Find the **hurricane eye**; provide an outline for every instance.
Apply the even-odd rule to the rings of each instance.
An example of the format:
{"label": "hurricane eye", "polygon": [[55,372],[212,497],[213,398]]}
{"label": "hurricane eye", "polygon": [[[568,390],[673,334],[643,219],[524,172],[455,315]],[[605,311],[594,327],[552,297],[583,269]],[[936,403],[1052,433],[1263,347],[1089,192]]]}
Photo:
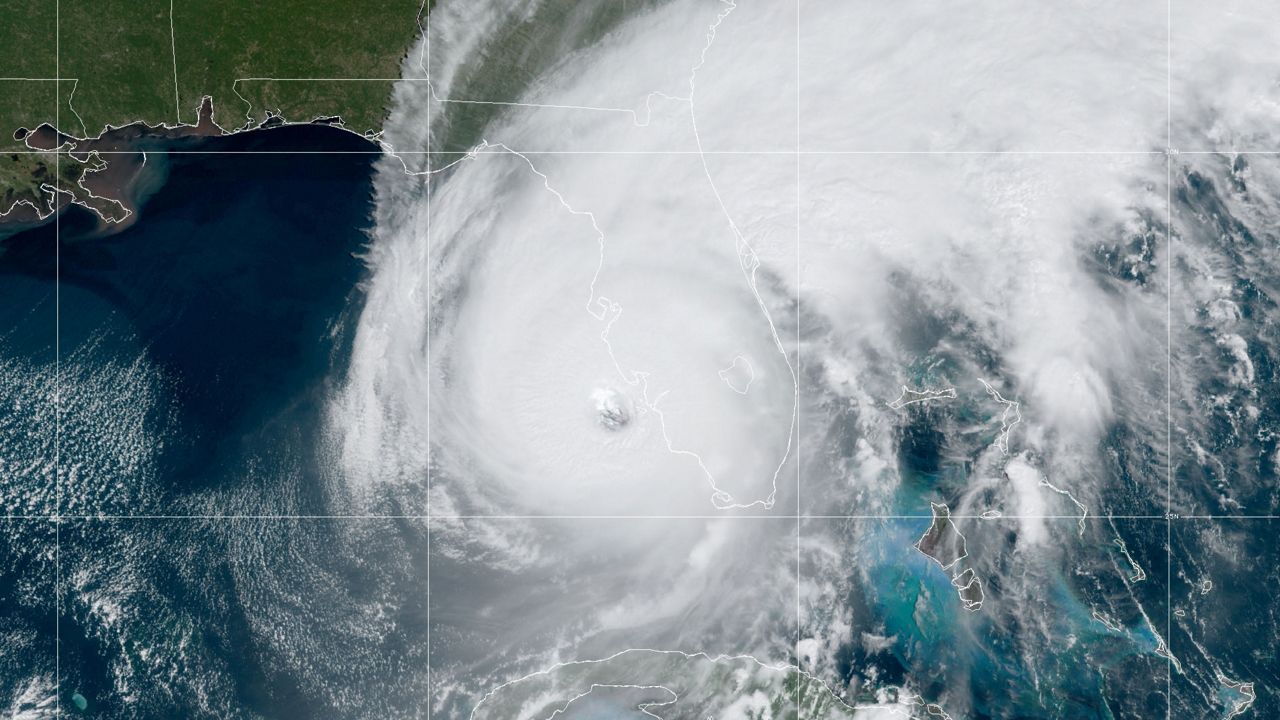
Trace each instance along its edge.
{"label": "hurricane eye", "polygon": [[609,389],[599,389],[592,393],[597,422],[603,428],[614,433],[625,428],[631,422],[631,413],[623,396],[615,390]]}

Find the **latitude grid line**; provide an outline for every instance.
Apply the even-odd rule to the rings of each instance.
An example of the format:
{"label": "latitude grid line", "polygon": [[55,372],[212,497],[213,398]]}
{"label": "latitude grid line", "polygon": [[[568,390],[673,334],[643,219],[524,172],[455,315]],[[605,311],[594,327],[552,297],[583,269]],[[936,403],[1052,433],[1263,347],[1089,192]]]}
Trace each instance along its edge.
{"label": "latitude grid line", "polygon": [[[616,150],[532,150],[513,148],[509,150],[431,150],[431,155],[448,155],[461,157],[481,155],[509,155],[516,153],[527,155],[718,155],[840,156],[1006,156],[1140,156],[1157,157],[1169,155],[1169,151],[1159,150],[930,150],[925,151],[897,150],[710,150],[703,152],[685,150],[632,151]],[[173,149],[163,151],[169,155],[336,155],[409,156],[426,155],[429,151],[371,148],[367,150],[252,150],[234,151]],[[1220,150],[1177,150],[1176,155],[1280,155],[1280,150],[1240,150],[1228,148]],[[73,158],[88,151],[72,149],[40,150],[31,149],[20,150],[3,150],[8,155],[66,155]],[[252,128],[230,131],[220,138],[248,132],[278,130],[286,127],[315,126],[310,123],[293,123],[271,128]],[[92,150],[97,155],[135,155],[143,152],[137,150]]]}
{"label": "latitude grid line", "polygon": [[[459,514],[455,515],[425,514],[177,514],[67,514],[3,515],[0,520],[10,522],[67,521],[90,522],[161,521],[184,520],[225,520],[229,521],[266,520],[421,520],[455,521],[478,520],[521,520],[528,521],[551,520],[719,520],[742,521],[833,520],[932,520],[932,515],[916,514],[759,514],[724,515],[702,514],[672,515],[573,515]],[[1070,520],[1090,523],[1105,520],[1198,521],[1271,521],[1280,520],[1278,515],[1247,515],[1175,514],[1174,518],[1166,514],[1118,515],[1027,515],[1007,514],[988,516],[952,513],[948,516],[953,519],[994,521],[1021,520]]]}
{"label": "latitude grid line", "polygon": [[[744,520],[793,519],[797,521],[797,640],[800,634],[799,609],[799,557],[800,521],[813,519],[882,520],[925,520],[932,516],[871,514],[815,515],[800,513],[801,472],[797,467],[797,511],[795,515],[536,516],[502,515],[433,515],[430,511],[430,470],[428,466],[428,512],[424,515],[86,515],[61,514],[61,461],[60,282],[60,193],[55,195],[55,478],[55,512],[51,515],[5,515],[4,520],[53,520],[55,527],[55,713],[61,718],[60,633],[62,594],[60,559],[60,528],[63,521],[101,521],[204,519],[209,520],[345,520],[424,519],[428,522],[428,646],[430,641],[430,523],[433,518],[452,520],[490,519],[495,520],[654,519],[723,519]],[[1280,154],[1280,150],[1243,150],[1231,148],[1204,150],[1174,150],[1172,146],[1172,0],[1167,2],[1167,146],[1165,150],[1121,151],[980,151],[906,151],[902,150],[801,151],[798,123],[796,151],[705,151],[707,155],[795,155],[797,160],[797,263],[799,267],[800,219],[799,157],[805,155],[1166,155],[1166,330],[1167,334],[1166,453],[1166,511],[1164,515],[1089,515],[1087,521],[1101,518],[1166,521],[1166,640],[1171,657],[1167,662],[1167,717],[1171,716],[1172,691],[1171,574],[1172,553],[1171,532],[1174,520],[1212,521],[1277,520],[1280,514],[1225,514],[1172,514],[1171,372],[1172,218],[1173,155]],[[60,1],[55,3],[56,24],[55,35],[57,72],[55,78],[2,78],[55,83],[56,93],[55,121],[60,129],[61,98],[60,49]],[[315,151],[225,152],[175,151],[171,154],[390,154],[384,148],[365,151]],[[523,154],[537,155],[616,154],[698,154],[693,151],[628,152],[624,151],[519,151]],[[74,156],[74,152],[61,145],[52,151],[20,150],[12,154],[54,154],[57,170],[63,154]],[[461,151],[431,151],[429,134],[427,151],[393,151],[398,155],[467,155]],[[997,519],[1082,519],[1078,516],[1027,516],[1005,515]],[[427,61],[430,65],[430,12],[426,12]],[[100,151],[101,155],[136,154],[130,151]],[[430,258],[430,214],[428,210],[427,251]],[[959,519],[991,519],[978,516],[952,515]],[[428,647],[428,685],[430,690],[430,651]],[[797,85],[797,122],[801,89]],[[801,434],[797,423],[797,459]],[[497,150],[469,154],[501,154]],[[797,46],[797,83],[800,75]],[[801,356],[797,345],[797,365]]]}

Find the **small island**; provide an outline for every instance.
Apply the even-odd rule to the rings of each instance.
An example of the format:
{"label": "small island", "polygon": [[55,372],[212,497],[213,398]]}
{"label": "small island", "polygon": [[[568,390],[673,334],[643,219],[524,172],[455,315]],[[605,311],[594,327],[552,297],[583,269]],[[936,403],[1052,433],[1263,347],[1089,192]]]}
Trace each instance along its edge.
{"label": "small island", "polygon": [[915,544],[916,549],[936,562],[945,570],[950,568],[967,555],[965,538],[956,528],[950,517],[949,508],[945,503],[931,503],[933,518],[931,526]]}
{"label": "small island", "polygon": [[951,571],[951,583],[956,589],[965,609],[973,613],[981,608],[984,598],[982,583],[972,566],[961,571],[957,565],[968,556],[966,540],[956,527],[951,518],[947,503],[931,503],[933,518],[931,525],[914,545],[916,549],[934,561],[945,571]]}

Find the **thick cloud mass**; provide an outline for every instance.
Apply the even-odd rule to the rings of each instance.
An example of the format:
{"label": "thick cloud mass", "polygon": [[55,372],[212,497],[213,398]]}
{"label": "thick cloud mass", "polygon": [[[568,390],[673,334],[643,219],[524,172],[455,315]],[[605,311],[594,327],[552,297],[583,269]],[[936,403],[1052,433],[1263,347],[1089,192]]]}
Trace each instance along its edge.
{"label": "thick cloud mass", "polygon": [[[1274,69],[1250,40],[1243,69],[1220,44],[1236,22],[1201,8],[1186,24],[1201,36],[1171,69],[1164,3],[943,6],[929,4],[692,2],[636,3],[629,9],[493,1],[439,3],[423,46],[410,55],[385,140],[399,154],[383,162],[369,289],[350,372],[331,409],[333,460],[358,504],[425,486],[460,585],[439,591],[446,606],[466,606],[468,577],[495,574],[558,588],[484,608],[528,618],[513,646],[466,618],[453,618],[436,702],[464,707],[490,676],[638,647],[751,654],[800,666],[859,698],[896,685],[938,700],[959,718],[983,703],[960,692],[985,632],[1001,639],[1017,669],[991,671],[1002,682],[1054,685],[1047,703],[1068,714],[1081,690],[1072,686],[1082,660],[1046,650],[1125,615],[1117,643],[1157,665],[1166,657],[1164,613],[1130,583],[1091,598],[1066,587],[1071,568],[1107,566],[1121,530],[1103,517],[1158,516],[1191,500],[1165,496],[1169,431],[1189,409],[1167,399],[1177,309],[1169,289],[1189,281],[1167,269],[1210,262],[1192,226],[1179,228],[1168,203],[1203,162],[1169,159],[1170,142],[1270,140],[1275,115]],[[982,614],[957,613],[956,577],[924,590],[913,611],[889,576],[906,561],[918,527],[893,518],[928,516],[930,501],[950,502],[972,554],[963,567],[987,584]],[[1224,327],[1214,342],[1233,359],[1232,383],[1247,389],[1255,380],[1246,342]],[[956,396],[890,409],[903,387],[956,388]],[[929,637],[911,645],[901,618],[928,637],[931,621],[958,644],[929,655]],[[943,681],[912,675],[929,656],[949,663]],[[1174,263],[1168,233],[1187,239]],[[895,669],[876,654],[899,646]],[[1223,326],[1239,316],[1219,303]]]}

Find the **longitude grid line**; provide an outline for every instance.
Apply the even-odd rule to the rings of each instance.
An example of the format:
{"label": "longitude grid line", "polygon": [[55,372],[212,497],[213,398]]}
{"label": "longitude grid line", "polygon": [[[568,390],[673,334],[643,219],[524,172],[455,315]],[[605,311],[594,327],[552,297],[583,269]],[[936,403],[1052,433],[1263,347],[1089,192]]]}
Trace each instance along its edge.
{"label": "longitude grid line", "polygon": [[[60,655],[61,645],[60,630],[61,608],[61,551],[60,544],[61,510],[60,506],[61,498],[60,486],[61,476],[60,460],[61,454],[61,381],[60,358],[60,214],[58,206],[61,198],[61,180],[60,169],[61,147],[60,143],[55,149],[55,189],[53,203],[55,227],[55,339],[54,414],[55,436],[54,453],[55,487],[55,581],[54,585],[55,603],[55,717],[61,718],[61,676]],[[60,0],[55,0],[55,79],[55,121],[57,132],[61,131],[60,113],[61,105],[60,86],[61,82],[60,61]]]}
{"label": "longitude grid line", "polygon": [[[1166,406],[1166,513],[1162,515],[1116,515],[1113,519],[1166,520],[1167,598],[1166,638],[1171,657],[1167,662],[1167,717],[1171,717],[1172,692],[1171,611],[1172,513],[1171,361],[1172,225],[1172,0],[1167,2],[1167,95],[1166,200],[1166,336],[1167,343]],[[55,513],[51,516],[5,516],[9,519],[53,519],[55,527],[55,713],[60,718],[60,630],[61,604],[60,558],[61,494],[60,448],[61,432],[60,312],[60,213],[56,212],[60,195],[55,194],[55,446]],[[797,0],[796,151],[707,151],[707,154],[742,155],[794,155],[796,159],[797,266],[800,270],[800,157],[804,155],[1082,155],[1152,155],[1161,151],[802,151],[800,143],[800,55],[799,0]],[[442,516],[451,519],[505,519],[538,520],[645,518],[650,519],[699,519],[708,518],[754,520],[791,519],[797,521],[796,550],[797,645],[800,637],[800,521],[807,519],[929,519],[923,515],[801,515],[800,423],[797,406],[797,513],[793,516],[739,516],[709,515],[651,516],[531,516],[504,515]],[[430,553],[431,543],[430,466],[427,470],[427,515],[68,515],[64,517],[82,520],[235,519],[426,519],[428,528],[427,592],[428,652],[427,671],[428,693],[431,687],[430,626]],[[50,80],[56,84],[55,124],[61,128],[60,0],[55,3],[55,41],[57,72]],[[681,154],[687,151],[520,151],[525,154]],[[1278,515],[1206,515],[1181,515],[1177,519],[1233,520],[1244,519],[1280,519]],[[274,151],[269,154],[386,154],[384,148],[365,151]],[[430,11],[426,12],[427,73],[430,78]],[[172,151],[176,154],[262,154],[251,151],[222,152]],[[800,367],[799,291],[797,287],[797,374]],[[429,260],[431,243],[430,196],[428,191],[427,254]],[[402,155],[425,154],[430,159],[430,133],[425,151],[394,151]],[[1271,150],[1231,150],[1238,154],[1280,154]],[[65,149],[55,148],[55,173],[60,179],[60,158]],[[1188,150],[1186,154],[1221,154],[1223,150]],[[134,154],[130,151],[99,151],[103,154]],[[48,151],[16,151],[20,154],[44,154]],[[1079,516],[1043,516],[1049,518],[1075,519]],[[428,364],[430,360],[430,333],[428,328]],[[437,151],[461,156],[469,153]],[[431,282],[428,266],[428,295]],[[428,417],[428,444],[431,431]]]}
{"label": "longitude grid line", "polygon": [[[433,96],[431,81],[431,14],[434,9],[433,0],[423,0],[420,12],[425,14],[424,42],[425,46],[425,71],[427,82],[427,111],[426,152],[424,159],[428,173],[424,176],[426,212],[426,279],[427,293],[426,348],[428,378],[430,376],[431,360],[432,277],[431,254],[431,139],[432,131],[430,126],[432,115],[431,101]],[[431,385],[428,379],[427,390],[427,425],[426,429],[427,445],[426,479],[427,485],[426,512],[427,537],[426,624],[427,647],[426,654],[427,718],[431,720],[434,707],[434,689],[432,683],[431,560],[433,549],[432,544],[431,501],[432,488],[431,467]]]}
{"label": "longitude grid line", "polygon": [[801,553],[802,512],[801,501],[802,485],[801,474],[803,466],[801,420],[803,408],[802,398],[803,374],[801,332],[800,294],[802,266],[801,261],[801,218],[802,212],[800,178],[801,127],[800,122],[801,96],[801,9],[800,0],[795,1],[795,61],[796,65],[795,72],[795,134],[796,152],[795,156],[796,244],[795,330],[796,340],[795,396],[796,470],[796,548],[795,569],[796,637],[791,652],[796,656],[797,678],[795,686],[797,720],[804,720],[801,716],[799,671],[800,667],[799,645],[801,638]]}
{"label": "longitude grid line", "polygon": [[1166,625],[1165,642],[1168,655],[1166,659],[1166,720],[1172,720],[1172,682],[1173,658],[1171,624],[1172,510],[1172,380],[1171,376],[1172,360],[1172,249],[1173,239],[1172,216],[1172,165],[1173,161],[1172,124],[1172,32],[1173,0],[1167,0],[1166,7],[1166,227],[1166,514]]}

